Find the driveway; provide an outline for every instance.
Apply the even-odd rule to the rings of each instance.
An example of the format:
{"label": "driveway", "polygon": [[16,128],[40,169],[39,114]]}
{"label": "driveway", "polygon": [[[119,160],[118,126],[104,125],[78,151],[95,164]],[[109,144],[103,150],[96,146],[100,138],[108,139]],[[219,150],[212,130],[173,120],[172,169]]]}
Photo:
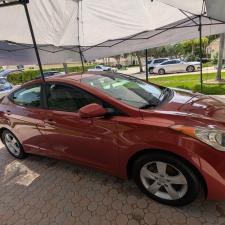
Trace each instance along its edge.
{"label": "driveway", "polygon": [[0,151],[0,225],[68,225],[72,224],[77,225],[85,224],[94,225],[152,225],[174,225],[183,224],[198,225],[202,224],[206,225],[215,224],[220,225],[225,224],[225,201],[218,202],[208,201],[203,201],[201,197],[195,202],[187,207],[179,208],[174,208],[158,204],[144,196],[131,181],[124,181],[106,174],[65,162],[60,161],[43,157],[31,156],[24,160],[16,160],[8,154],[1,143]]}

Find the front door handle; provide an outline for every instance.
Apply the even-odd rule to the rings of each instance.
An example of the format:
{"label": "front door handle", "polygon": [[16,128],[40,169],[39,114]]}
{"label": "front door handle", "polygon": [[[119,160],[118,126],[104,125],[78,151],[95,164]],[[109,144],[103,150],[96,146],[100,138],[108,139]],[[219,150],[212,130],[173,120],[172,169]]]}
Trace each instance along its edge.
{"label": "front door handle", "polygon": [[44,120],[44,122],[50,125],[55,125],[57,123],[53,120],[51,119],[48,119]]}

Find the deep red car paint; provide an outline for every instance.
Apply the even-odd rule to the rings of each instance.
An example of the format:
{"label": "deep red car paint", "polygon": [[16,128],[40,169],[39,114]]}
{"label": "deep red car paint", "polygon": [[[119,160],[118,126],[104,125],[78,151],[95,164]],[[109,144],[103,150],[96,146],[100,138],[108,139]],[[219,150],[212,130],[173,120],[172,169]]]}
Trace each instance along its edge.
{"label": "deep red car paint", "polygon": [[[80,87],[107,102],[122,112],[127,116],[114,116],[110,118],[81,118],[78,113],[57,111],[45,109],[27,108],[15,105],[6,97],[2,101],[0,105],[0,124],[1,128],[6,128],[10,130],[15,134],[22,144],[26,152],[38,154],[76,162],[96,168],[105,171],[122,178],[127,178],[128,174],[127,168],[131,159],[137,154],[150,151],[163,151],[172,153],[186,160],[195,167],[202,176],[207,186],[207,195],[208,199],[225,199],[225,162],[224,164],[225,153],[217,150],[195,139],[175,131],[169,127],[173,125],[182,125],[207,127],[209,125],[214,125],[225,131],[225,105],[214,99],[203,95],[184,92],[178,90],[174,92],[174,97],[168,102],[153,110],[141,110],[127,105],[103,93],[80,82],[81,75],[76,75],[71,76],[53,77],[47,79],[47,82],[56,82],[65,83]],[[24,84],[25,86],[36,83],[40,83],[41,79]],[[94,76],[94,74],[83,74],[82,77],[89,76]]]}

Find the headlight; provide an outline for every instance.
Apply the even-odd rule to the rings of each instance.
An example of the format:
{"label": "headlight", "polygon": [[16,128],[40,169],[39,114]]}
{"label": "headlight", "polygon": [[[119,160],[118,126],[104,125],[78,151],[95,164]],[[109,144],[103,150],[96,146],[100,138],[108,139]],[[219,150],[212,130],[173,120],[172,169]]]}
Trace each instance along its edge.
{"label": "headlight", "polygon": [[220,151],[225,151],[225,131],[212,127],[213,128],[195,127],[191,127],[179,125],[176,125],[171,127],[172,129],[180,132],[187,135],[197,139],[207,144]]}

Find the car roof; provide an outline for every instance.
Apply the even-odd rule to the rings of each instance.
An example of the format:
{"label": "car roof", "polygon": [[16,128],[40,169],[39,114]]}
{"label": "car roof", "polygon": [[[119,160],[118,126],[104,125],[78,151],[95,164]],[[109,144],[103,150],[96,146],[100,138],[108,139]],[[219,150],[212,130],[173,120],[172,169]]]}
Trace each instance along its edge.
{"label": "car roof", "polygon": [[[45,80],[48,82],[52,82],[56,81],[59,82],[74,81],[80,83],[81,81],[81,79],[92,77],[94,77],[100,75],[112,75],[112,77],[115,73],[107,71],[108,72],[91,72],[77,73],[73,73],[68,75],[64,74],[60,74],[56,76],[45,77]],[[24,85],[28,85],[38,83],[42,80],[41,77],[36,79],[25,83]]]}

